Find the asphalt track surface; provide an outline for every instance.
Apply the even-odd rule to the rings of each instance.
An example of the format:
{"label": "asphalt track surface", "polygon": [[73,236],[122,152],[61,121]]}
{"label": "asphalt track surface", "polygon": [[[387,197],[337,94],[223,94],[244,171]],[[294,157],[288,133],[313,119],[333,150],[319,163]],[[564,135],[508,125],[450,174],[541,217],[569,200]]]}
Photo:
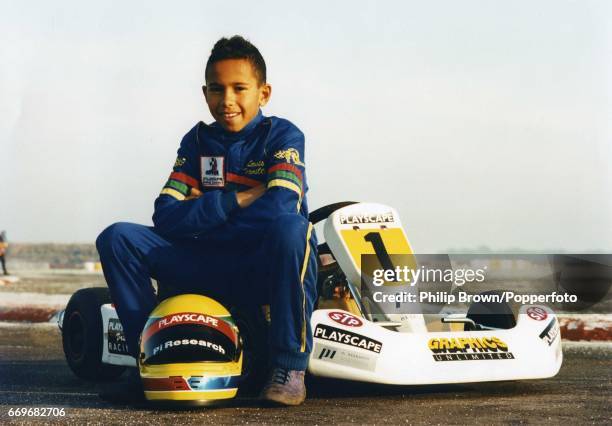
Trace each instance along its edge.
{"label": "asphalt track surface", "polygon": [[[162,410],[140,406],[113,405],[99,398],[98,393],[103,385],[81,381],[70,372],[63,358],[59,331],[52,325],[0,325],[0,423],[126,424],[369,424],[610,424],[612,420],[610,406],[612,399],[612,344],[583,344],[569,343],[564,345],[565,360],[560,373],[551,380],[437,386],[397,387],[316,379],[308,380],[309,397],[303,406],[288,408],[269,408],[261,406],[255,397],[240,397],[224,408],[201,408],[193,410]],[[54,407],[63,409],[65,415],[54,417],[9,417],[9,409]],[[403,368],[411,368],[410,361]]]}

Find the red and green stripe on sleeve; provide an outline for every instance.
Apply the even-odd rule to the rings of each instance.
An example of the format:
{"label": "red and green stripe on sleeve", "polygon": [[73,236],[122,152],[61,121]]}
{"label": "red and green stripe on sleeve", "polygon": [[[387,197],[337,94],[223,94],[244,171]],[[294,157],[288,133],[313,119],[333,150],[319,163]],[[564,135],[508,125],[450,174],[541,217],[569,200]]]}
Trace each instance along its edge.
{"label": "red and green stripe on sleeve", "polygon": [[297,193],[300,201],[303,195],[303,178],[302,171],[294,165],[286,163],[280,163],[273,166],[268,169],[268,179],[267,188],[269,189],[275,187],[282,187],[293,191]]}
{"label": "red and green stripe on sleeve", "polygon": [[192,188],[199,188],[199,181],[183,173],[177,172],[173,172],[164,186],[160,194],[168,195],[180,201],[182,201],[189,196]]}

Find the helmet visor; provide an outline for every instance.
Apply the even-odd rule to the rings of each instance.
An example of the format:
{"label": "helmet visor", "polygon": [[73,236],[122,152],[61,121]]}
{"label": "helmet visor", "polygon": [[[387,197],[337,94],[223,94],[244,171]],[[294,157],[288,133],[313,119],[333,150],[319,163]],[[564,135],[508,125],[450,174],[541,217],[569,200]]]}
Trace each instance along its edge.
{"label": "helmet visor", "polygon": [[145,354],[142,363],[152,365],[175,363],[182,363],[212,361],[223,362],[237,361],[240,354],[237,335],[231,328],[231,333],[223,332],[218,329],[198,324],[179,324],[158,330],[153,333],[149,332],[150,326],[143,334],[142,348]]}

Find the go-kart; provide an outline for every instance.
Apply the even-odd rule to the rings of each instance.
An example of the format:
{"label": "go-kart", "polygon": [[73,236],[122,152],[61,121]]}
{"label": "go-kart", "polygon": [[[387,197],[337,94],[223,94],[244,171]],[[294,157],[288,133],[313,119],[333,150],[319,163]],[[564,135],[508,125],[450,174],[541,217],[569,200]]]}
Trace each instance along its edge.
{"label": "go-kart", "polygon": [[[381,266],[391,268],[396,254],[409,257],[414,266],[413,252],[396,210],[382,204],[343,202],[321,207],[310,215],[311,223],[324,222],[325,243],[319,245],[318,302],[312,315],[313,347],[308,368],[309,373],[324,377],[386,384],[409,385],[456,383],[545,378],[555,376],[563,362],[558,320],[552,310],[545,306],[526,305],[517,310],[505,303],[481,301],[472,303],[465,313],[425,313],[412,306],[410,311],[392,312],[376,303],[364,282],[364,255],[376,259]],[[136,366],[136,360],[128,354],[122,327],[105,288],[87,288],[76,291],[59,320],[67,363],[75,374],[83,379],[100,380],[116,377],[128,366]],[[260,379],[258,366],[265,358],[265,319],[263,315],[249,314],[231,308],[233,321],[240,331],[245,357],[242,374],[245,386]]]}

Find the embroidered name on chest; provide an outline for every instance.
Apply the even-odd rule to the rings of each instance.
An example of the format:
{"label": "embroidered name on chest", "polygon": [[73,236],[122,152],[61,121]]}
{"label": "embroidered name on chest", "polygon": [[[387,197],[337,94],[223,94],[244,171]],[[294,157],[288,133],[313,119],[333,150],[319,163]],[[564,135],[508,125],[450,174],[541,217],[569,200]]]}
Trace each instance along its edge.
{"label": "embroidered name on chest", "polygon": [[246,175],[261,175],[265,174],[265,167],[264,162],[263,160],[257,161],[250,160],[245,166],[242,172]]}

